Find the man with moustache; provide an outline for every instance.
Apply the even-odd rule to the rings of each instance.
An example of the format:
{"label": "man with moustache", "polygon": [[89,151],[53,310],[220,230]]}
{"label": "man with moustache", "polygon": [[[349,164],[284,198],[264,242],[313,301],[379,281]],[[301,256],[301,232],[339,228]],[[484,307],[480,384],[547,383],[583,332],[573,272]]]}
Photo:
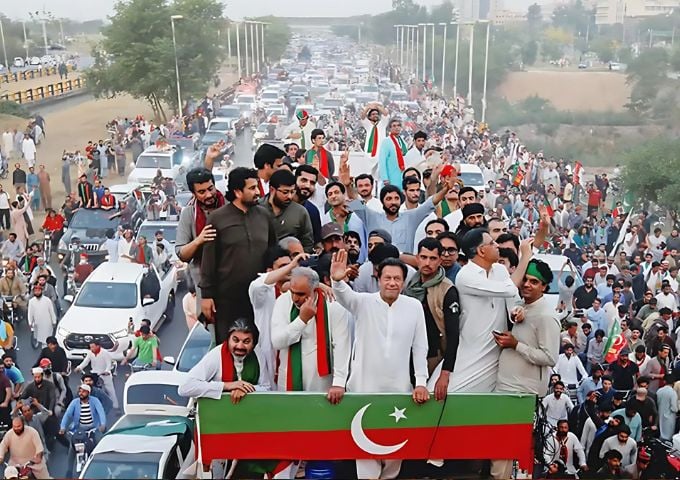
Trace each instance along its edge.
{"label": "man with moustache", "polygon": [[310,219],[315,243],[320,242],[321,224],[321,217],[319,209],[310,199],[315,193],[319,173],[317,169],[311,165],[301,164],[295,171],[296,188],[293,197],[293,201],[301,205],[306,209]]}
{"label": "man with moustache", "polygon": [[[207,217],[211,212],[225,204],[224,196],[216,189],[213,175],[209,168],[196,168],[189,171],[186,176],[186,183],[192,194],[192,198],[186,207],[181,210],[179,221],[176,233],[175,252],[181,261],[189,263],[189,271],[194,284],[198,286],[200,278],[201,255],[204,244],[214,241],[216,232],[212,225],[207,222]],[[207,150],[205,163],[210,167],[214,161],[220,154],[220,144],[215,144]],[[196,288],[197,310],[200,310],[201,298],[201,289]]]}
{"label": "man with moustache", "polygon": [[[234,320],[241,318],[253,319],[253,311],[248,294],[248,287],[262,269],[264,255],[268,248],[274,247],[277,241],[275,228],[268,211],[258,205],[259,193],[257,182],[257,171],[239,166],[229,173],[227,198],[230,202],[214,211],[210,216],[209,223],[215,227],[215,240],[207,243],[203,247],[203,256],[201,265],[199,286],[202,292],[201,311],[208,321],[215,324],[215,343],[222,343],[227,337],[228,330]],[[272,180],[271,188],[276,190],[276,186]]]}
{"label": "man with moustache", "polygon": [[486,225],[486,221],[484,217],[484,207],[479,203],[471,203],[462,207],[462,212],[463,218],[457,228],[456,234],[460,239],[468,232],[473,229],[487,226]]}

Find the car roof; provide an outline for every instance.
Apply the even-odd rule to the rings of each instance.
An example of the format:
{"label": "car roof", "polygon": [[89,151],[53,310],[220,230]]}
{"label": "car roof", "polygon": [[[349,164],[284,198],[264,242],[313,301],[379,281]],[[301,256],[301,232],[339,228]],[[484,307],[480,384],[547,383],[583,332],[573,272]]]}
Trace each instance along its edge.
{"label": "car roof", "polygon": [[480,168],[476,165],[468,164],[460,164],[460,169],[461,173],[482,173]]}
{"label": "car roof", "polygon": [[136,283],[138,278],[142,275],[145,267],[141,264],[120,262],[113,263],[109,262],[104,262],[95,269],[86,280],[88,282],[106,282],[125,283]]}
{"label": "car roof", "polygon": [[233,117],[225,117],[217,116],[219,117],[215,117],[209,121],[211,122],[209,123],[218,122],[231,122],[233,121]]}
{"label": "car roof", "polygon": [[130,193],[137,188],[141,187],[143,184],[135,183],[127,183],[123,184],[118,184],[108,187],[112,194],[125,194]]}
{"label": "car roof", "polygon": [[144,220],[140,225],[140,229],[143,227],[156,227],[160,230],[170,227],[177,227],[179,222],[178,221],[158,220]]}

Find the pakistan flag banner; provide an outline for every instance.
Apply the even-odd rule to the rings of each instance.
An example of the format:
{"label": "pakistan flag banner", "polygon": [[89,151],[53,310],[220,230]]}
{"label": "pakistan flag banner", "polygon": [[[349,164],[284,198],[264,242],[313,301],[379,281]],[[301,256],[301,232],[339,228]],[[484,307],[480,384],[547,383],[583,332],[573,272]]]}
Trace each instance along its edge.
{"label": "pakistan flag banner", "polygon": [[299,392],[279,393],[251,393],[234,406],[227,394],[219,400],[200,399],[197,414],[199,453],[202,463],[207,464],[216,459],[334,460],[376,458],[401,459],[517,459],[524,468],[529,468],[533,463],[532,434],[535,396],[506,394],[450,394],[444,402],[437,402],[432,398],[424,405],[417,405],[408,394],[346,394],[339,405],[331,405],[324,394]]}

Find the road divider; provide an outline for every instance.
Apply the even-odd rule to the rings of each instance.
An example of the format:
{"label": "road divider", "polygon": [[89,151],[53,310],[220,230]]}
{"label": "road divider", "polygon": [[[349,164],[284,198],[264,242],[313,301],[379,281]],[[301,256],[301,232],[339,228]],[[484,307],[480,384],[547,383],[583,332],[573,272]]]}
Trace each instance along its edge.
{"label": "road divider", "polygon": [[21,90],[0,95],[0,100],[11,101],[21,104],[29,104],[47,99],[59,97],[70,94],[74,92],[83,90],[86,85],[86,79],[81,77],[70,80],[66,80],[42,86]]}

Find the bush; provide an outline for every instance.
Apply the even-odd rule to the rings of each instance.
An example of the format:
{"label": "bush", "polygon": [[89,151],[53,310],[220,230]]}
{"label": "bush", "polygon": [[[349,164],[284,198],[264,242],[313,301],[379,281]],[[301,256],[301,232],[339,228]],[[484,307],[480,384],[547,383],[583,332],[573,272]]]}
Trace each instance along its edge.
{"label": "bush", "polygon": [[24,118],[30,118],[31,114],[25,107],[13,101],[4,100],[0,102],[0,114],[10,115],[19,117]]}

